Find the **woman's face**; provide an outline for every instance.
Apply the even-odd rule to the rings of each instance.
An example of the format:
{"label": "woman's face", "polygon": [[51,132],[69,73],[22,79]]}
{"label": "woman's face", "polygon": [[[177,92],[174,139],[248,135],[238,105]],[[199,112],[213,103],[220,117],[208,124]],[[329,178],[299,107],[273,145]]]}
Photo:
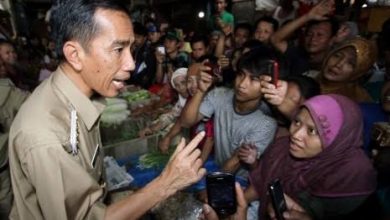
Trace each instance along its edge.
{"label": "woman's face", "polygon": [[183,97],[186,98],[188,96],[186,84],[187,84],[186,81],[186,77],[184,76],[180,76],[176,77],[173,81],[175,86],[175,90]]}
{"label": "woman's face", "polygon": [[190,96],[194,96],[196,94],[198,90],[197,79],[196,75],[190,75],[187,79],[187,89],[189,93]]}
{"label": "woman's face", "polygon": [[355,71],[357,58],[356,56],[356,52],[353,47],[347,47],[345,48],[337,51],[332,54],[331,55],[327,61],[327,62],[324,67],[323,74],[324,74],[324,78],[330,81],[339,82],[343,82],[348,81],[352,78]]}
{"label": "woman's face", "polygon": [[322,152],[322,146],[320,138],[317,129],[311,116],[309,112],[306,108],[302,108],[296,117],[292,122],[290,126],[290,135],[291,133],[290,142],[290,149],[289,147],[290,154],[296,158],[303,159],[312,158],[316,156]]}

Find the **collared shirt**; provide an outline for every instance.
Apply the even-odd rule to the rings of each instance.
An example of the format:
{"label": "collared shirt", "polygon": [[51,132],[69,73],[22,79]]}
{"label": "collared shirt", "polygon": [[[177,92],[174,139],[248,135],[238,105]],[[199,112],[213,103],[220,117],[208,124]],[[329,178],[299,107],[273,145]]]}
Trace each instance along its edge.
{"label": "collared shirt", "polygon": [[6,78],[2,78],[0,81],[0,124],[1,128],[0,133],[0,219],[7,219],[11,206],[12,197],[11,182],[9,175],[8,156],[8,133],[12,122],[17,112],[21,105],[27,97],[29,93],[19,89],[12,83],[10,79]]}
{"label": "collared shirt", "polygon": [[[96,160],[93,160],[95,152],[101,145],[99,130],[99,117],[104,107],[102,104],[92,102],[87,96],[82,93],[59,67],[51,76],[38,87],[20,109],[12,125],[9,138],[9,154],[11,178],[13,183],[14,201],[10,219],[103,219],[106,207],[102,201],[105,191],[103,176],[103,166],[102,149],[97,154]],[[77,140],[78,154],[72,154],[70,142],[71,115],[71,110],[76,110],[78,118],[77,123]]]}

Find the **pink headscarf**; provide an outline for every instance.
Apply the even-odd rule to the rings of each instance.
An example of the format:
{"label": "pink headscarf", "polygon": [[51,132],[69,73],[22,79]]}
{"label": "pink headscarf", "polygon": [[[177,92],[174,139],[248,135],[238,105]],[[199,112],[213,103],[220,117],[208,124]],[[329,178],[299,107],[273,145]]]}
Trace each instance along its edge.
{"label": "pink headscarf", "polygon": [[375,191],[376,185],[376,173],[369,160],[362,149],[363,141],[362,135],[363,127],[362,117],[359,107],[351,100],[343,96],[333,95],[322,95],[314,97],[306,101],[303,106],[308,109],[318,131],[323,147],[323,151],[313,158],[305,159],[296,159],[289,153],[290,137],[284,137],[276,140],[264,153],[257,168],[251,172],[250,179],[260,198],[261,205],[260,212],[261,217],[266,214],[266,207],[268,202],[267,191],[267,185],[274,179],[279,178],[286,194],[297,200],[298,194],[302,192],[308,192],[314,196],[331,198],[368,195]]}

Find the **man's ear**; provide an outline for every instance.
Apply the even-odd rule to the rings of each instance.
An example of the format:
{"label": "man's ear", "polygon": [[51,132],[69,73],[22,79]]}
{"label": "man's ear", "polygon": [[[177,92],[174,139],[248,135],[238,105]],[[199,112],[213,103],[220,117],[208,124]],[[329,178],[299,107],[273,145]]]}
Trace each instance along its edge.
{"label": "man's ear", "polygon": [[82,70],[83,66],[82,59],[84,55],[85,52],[82,46],[78,42],[74,41],[68,41],[64,44],[63,49],[64,56],[68,63],[78,72]]}

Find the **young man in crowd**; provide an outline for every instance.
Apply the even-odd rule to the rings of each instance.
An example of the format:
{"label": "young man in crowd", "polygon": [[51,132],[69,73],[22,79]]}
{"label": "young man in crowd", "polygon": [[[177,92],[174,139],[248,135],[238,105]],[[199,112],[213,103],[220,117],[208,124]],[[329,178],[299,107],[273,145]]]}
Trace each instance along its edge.
{"label": "young man in crowd", "polygon": [[210,29],[213,30],[218,30],[222,31],[226,34],[231,33],[234,27],[234,16],[230,13],[226,11],[227,4],[227,0],[214,0],[215,12],[215,14],[211,17],[210,24]]}
{"label": "young man in crowd", "polygon": [[260,81],[260,76],[267,73],[268,62],[276,58],[275,53],[270,49],[266,47],[262,47],[257,50],[246,53],[241,59],[238,65],[238,70],[234,85],[234,89],[220,88],[214,89],[207,93],[210,87],[213,83],[213,76],[206,72],[210,69],[200,66],[201,71],[198,83],[199,90],[187,103],[182,112],[181,119],[182,126],[189,127],[197,123],[205,117],[214,117],[215,160],[225,171],[236,172],[238,176],[246,177],[247,173],[242,164],[252,165],[256,162],[256,158],[249,158],[239,157],[236,150],[244,144],[252,144],[260,155],[271,142],[273,140],[276,129],[276,123],[274,119],[264,114],[261,109],[262,101],[262,97]]}
{"label": "young man in crowd", "polygon": [[135,40],[133,45],[131,49],[132,55],[135,59],[135,68],[131,75],[129,82],[131,84],[137,85],[143,87],[141,88],[147,89],[151,86],[154,81],[156,69],[156,60],[154,54],[154,50],[153,52],[149,44],[147,44],[147,29],[142,24],[137,22],[133,24],[134,30]]}
{"label": "young man in crowd", "polygon": [[165,37],[164,42],[164,53],[158,50],[157,49],[155,53],[157,62],[156,73],[156,83],[166,83],[170,78],[172,73],[177,69],[183,67],[188,67],[190,61],[190,57],[188,53],[180,51],[181,43],[181,36],[179,36],[179,32],[173,29],[173,30],[168,31]]}
{"label": "young man in crowd", "polygon": [[152,48],[154,48],[161,44],[161,33],[158,28],[156,24],[151,23],[147,25],[147,31],[148,33],[147,38]]}
{"label": "young man in crowd", "polygon": [[278,30],[279,25],[277,20],[269,16],[265,16],[256,21],[255,28],[255,29],[253,38],[260,41],[261,42],[267,44],[269,44],[270,39],[273,33]]}
{"label": "young man in crowd", "polygon": [[128,79],[135,65],[129,49],[134,41],[132,23],[127,9],[114,1],[93,1],[73,0],[71,1],[59,1],[52,12],[51,23],[53,37],[56,41],[60,64],[57,70],[37,88],[21,107],[11,127],[9,138],[9,153],[10,169],[14,198],[10,219],[138,219],[148,210],[183,188],[201,179],[206,171],[201,168],[200,150],[193,150],[205,134],[202,133],[186,146],[183,139],[179,145],[161,175],[141,189],[116,203],[107,206],[104,202],[106,186],[103,176],[103,151],[99,133],[99,118],[104,106],[100,103],[94,101],[95,94],[107,97],[115,97],[124,86],[124,81]]}
{"label": "young man in crowd", "polygon": [[7,219],[12,206],[12,192],[10,176],[9,172],[8,151],[8,137],[10,128],[13,121],[17,112],[22,104],[26,99],[30,93],[24,91],[17,88],[5,74],[5,70],[4,65],[2,60],[0,58],[0,127],[0,193],[0,219]]}
{"label": "young man in crowd", "polygon": [[[271,42],[274,47],[284,54],[287,60],[290,64],[290,74],[293,75],[303,75],[302,74],[314,77],[318,74],[322,66],[322,63],[328,51],[333,45],[334,38],[337,33],[339,26],[338,22],[334,19],[328,17],[333,10],[334,3],[333,0],[323,0],[314,7],[306,14],[290,22],[282,27],[276,32],[275,32],[271,38]],[[302,27],[306,24],[306,27],[303,46],[295,47],[291,42],[287,42],[288,37],[297,30]]]}
{"label": "young man in crowd", "polygon": [[237,49],[242,48],[243,45],[251,38],[252,34],[252,26],[248,23],[240,23],[239,25],[238,23],[234,29],[234,35],[233,33],[234,42],[234,48]]}
{"label": "young man in crowd", "polygon": [[192,57],[192,61],[194,62],[198,62],[200,58],[208,54],[209,48],[209,42],[207,36],[201,35],[195,35],[191,40]]}

